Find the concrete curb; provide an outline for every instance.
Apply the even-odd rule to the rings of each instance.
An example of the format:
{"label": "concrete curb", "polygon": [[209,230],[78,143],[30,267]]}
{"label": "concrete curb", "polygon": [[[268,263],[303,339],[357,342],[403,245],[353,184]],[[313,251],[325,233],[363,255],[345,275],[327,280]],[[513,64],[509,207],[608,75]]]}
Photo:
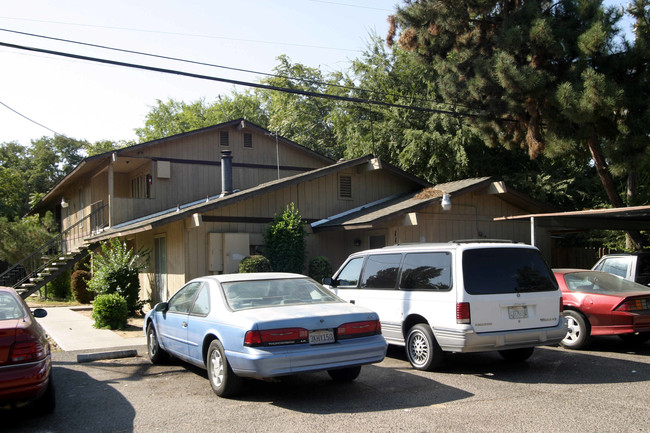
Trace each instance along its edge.
{"label": "concrete curb", "polygon": [[82,354],[77,354],[77,362],[80,363],[90,362],[98,360],[123,358],[130,357],[134,357],[138,356],[137,350],[133,349],[129,349],[125,350],[118,350],[105,352],[101,352]]}

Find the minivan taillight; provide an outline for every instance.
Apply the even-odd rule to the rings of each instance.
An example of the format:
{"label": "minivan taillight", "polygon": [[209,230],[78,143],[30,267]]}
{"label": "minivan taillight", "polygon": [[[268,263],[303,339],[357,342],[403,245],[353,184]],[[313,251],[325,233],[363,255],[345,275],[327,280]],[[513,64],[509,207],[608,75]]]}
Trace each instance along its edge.
{"label": "minivan taillight", "polygon": [[456,319],[458,324],[467,324],[471,323],[470,306],[469,302],[461,302],[456,304]]}
{"label": "minivan taillight", "polygon": [[9,358],[9,362],[13,364],[25,363],[40,360],[46,356],[46,348],[38,341],[30,341],[26,342],[19,342],[14,344],[11,350]]}
{"label": "minivan taillight", "polygon": [[563,298],[561,295],[559,302],[559,312],[562,313],[563,311]]}
{"label": "minivan taillight", "polygon": [[337,339],[344,339],[377,335],[381,334],[381,326],[379,320],[374,320],[372,321],[364,321],[347,323],[342,325],[337,328]]}

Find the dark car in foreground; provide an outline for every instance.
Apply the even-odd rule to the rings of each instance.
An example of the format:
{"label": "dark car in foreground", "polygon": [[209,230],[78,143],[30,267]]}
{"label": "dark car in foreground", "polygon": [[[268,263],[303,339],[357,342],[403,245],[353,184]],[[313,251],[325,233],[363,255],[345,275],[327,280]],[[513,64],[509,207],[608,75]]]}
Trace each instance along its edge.
{"label": "dark car in foreground", "polygon": [[12,288],[0,287],[0,407],[20,407],[31,403],[39,414],[50,413],[55,407],[55,397],[51,371],[51,355],[50,346],[44,330],[36,321],[34,317],[44,317],[47,313],[42,309],[36,309],[33,313],[18,294]]}
{"label": "dark car in foreground", "polygon": [[146,315],[144,324],[150,359],[155,364],[163,361],[170,355],[206,369],[213,391],[220,396],[229,396],[238,393],[244,384],[243,378],[269,379],[281,376],[326,370],[334,381],[352,381],[359,375],[362,365],[381,362],[385,356],[387,345],[382,335],[378,315],[370,310],[347,303],[308,277],[296,274],[280,273],[251,273],[208,276],[192,280],[184,286],[167,302],[159,303]]}
{"label": "dark car in foreground", "polygon": [[578,349],[586,347],[590,342],[592,336],[616,335],[628,343],[640,344],[650,339],[650,288],[605,272],[576,269],[554,269],[554,273],[562,291],[563,296],[564,314],[567,320],[568,333],[561,343],[564,347]]}

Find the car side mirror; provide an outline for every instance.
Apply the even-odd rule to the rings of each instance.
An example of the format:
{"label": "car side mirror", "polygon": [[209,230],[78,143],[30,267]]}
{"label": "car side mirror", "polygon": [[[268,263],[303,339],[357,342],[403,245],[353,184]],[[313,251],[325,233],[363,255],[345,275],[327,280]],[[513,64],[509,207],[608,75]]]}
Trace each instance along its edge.
{"label": "car side mirror", "polygon": [[47,316],[47,312],[45,309],[41,308],[36,308],[32,313],[35,318],[43,318]]}
{"label": "car side mirror", "polygon": [[168,309],[168,303],[166,302],[162,302],[155,305],[154,310],[158,312],[166,312]]}
{"label": "car side mirror", "polygon": [[330,277],[324,277],[322,280],[322,284],[325,285],[327,285],[334,288],[337,287],[337,280]]}

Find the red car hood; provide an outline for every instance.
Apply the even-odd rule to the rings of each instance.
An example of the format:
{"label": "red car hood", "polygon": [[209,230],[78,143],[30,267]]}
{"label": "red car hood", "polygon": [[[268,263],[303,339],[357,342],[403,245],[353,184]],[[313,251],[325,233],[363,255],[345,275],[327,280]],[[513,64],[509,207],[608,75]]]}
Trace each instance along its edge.
{"label": "red car hood", "polygon": [[16,332],[19,322],[23,319],[11,319],[9,320],[0,320],[0,366],[6,364],[8,360],[9,354],[11,347],[15,341]]}

